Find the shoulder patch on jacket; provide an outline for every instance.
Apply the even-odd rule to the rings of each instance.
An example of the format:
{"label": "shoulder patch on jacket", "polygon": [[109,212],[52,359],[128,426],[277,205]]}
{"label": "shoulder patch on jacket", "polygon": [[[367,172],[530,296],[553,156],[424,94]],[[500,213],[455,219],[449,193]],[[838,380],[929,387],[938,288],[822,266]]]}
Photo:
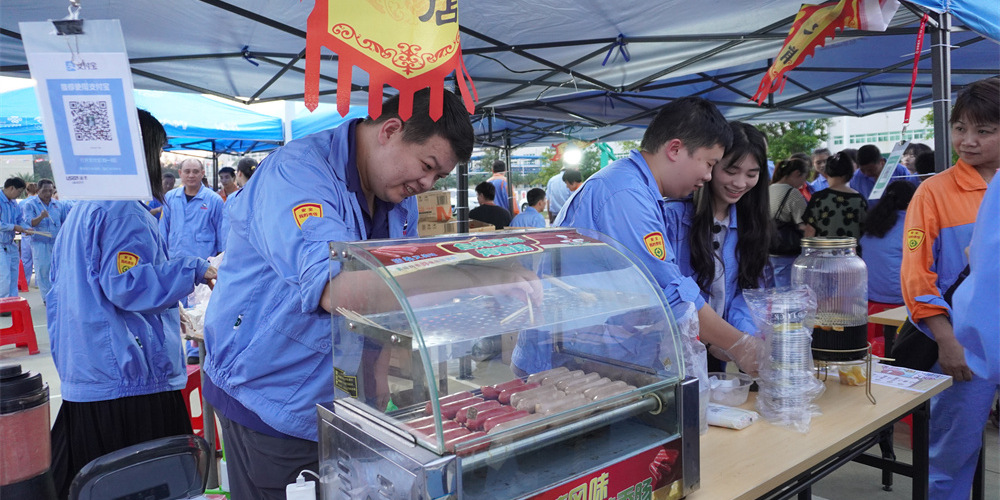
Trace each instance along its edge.
{"label": "shoulder patch on jacket", "polygon": [[296,206],[292,210],[295,221],[300,229],[302,225],[308,217],[323,217],[323,212],[322,205],[315,203],[304,203]]}
{"label": "shoulder patch on jacket", "polygon": [[643,237],[643,240],[647,249],[651,255],[660,260],[665,260],[666,253],[665,250],[665,244],[663,236],[661,232],[652,232]]}
{"label": "shoulder patch on jacket", "polygon": [[913,251],[920,247],[924,240],[924,231],[920,229],[909,229],[907,231],[905,240],[907,249]]}
{"label": "shoulder patch on jacket", "polygon": [[138,264],[140,258],[136,254],[124,251],[120,251],[117,255],[117,267],[119,274],[123,274],[131,268]]}

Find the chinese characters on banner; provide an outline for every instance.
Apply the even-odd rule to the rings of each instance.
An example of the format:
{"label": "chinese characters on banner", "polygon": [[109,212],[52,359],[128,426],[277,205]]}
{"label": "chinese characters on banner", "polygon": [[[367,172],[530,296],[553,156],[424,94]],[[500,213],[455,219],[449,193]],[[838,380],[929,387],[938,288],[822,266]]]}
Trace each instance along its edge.
{"label": "chinese characters on banner", "polygon": [[824,46],[827,37],[833,37],[837,29],[851,28],[873,31],[884,31],[899,6],[898,0],[838,0],[815,5],[803,5],[796,17],[789,34],[772,65],[765,74],[753,99],[761,105],[770,93],[783,89],[786,73],[801,64],[807,56],[813,55],[817,46]]}
{"label": "chinese characters on banner", "polygon": [[413,93],[427,87],[431,89],[431,117],[436,120],[442,114],[444,78],[454,70],[466,108],[471,114],[474,110],[475,88],[462,61],[458,17],[458,0],[317,0],[307,24],[305,91],[304,99],[307,109],[314,110],[318,104],[321,47],[327,47],[338,54],[337,109],[345,118],[349,110],[354,65],[369,73],[368,102],[369,115],[376,119],[381,113],[383,84],[398,89],[400,97],[400,117],[405,120],[411,116]]}

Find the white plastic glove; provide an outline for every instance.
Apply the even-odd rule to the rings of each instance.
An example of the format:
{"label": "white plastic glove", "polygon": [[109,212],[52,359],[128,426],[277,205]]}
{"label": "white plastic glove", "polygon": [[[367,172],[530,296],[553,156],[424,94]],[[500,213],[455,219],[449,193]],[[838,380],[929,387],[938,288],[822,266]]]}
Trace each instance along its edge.
{"label": "white plastic glove", "polygon": [[764,344],[762,339],[744,333],[741,338],[728,349],[723,349],[717,346],[713,345],[710,350],[714,356],[722,360],[735,362],[741,370],[755,378],[758,376],[759,370],[764,354]]}

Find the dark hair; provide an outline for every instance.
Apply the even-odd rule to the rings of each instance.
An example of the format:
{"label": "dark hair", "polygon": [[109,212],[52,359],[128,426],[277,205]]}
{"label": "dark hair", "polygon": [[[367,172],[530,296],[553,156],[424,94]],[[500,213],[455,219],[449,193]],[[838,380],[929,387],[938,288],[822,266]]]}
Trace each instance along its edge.
{"label": "dark hair", "polygon": [[475,191],[483,196],[487,201],[491,201],[495,199],[496,193],[496,188],[492,183],[484,181],[480,183],[475,187]]}
{"label": "dark hair", "polygon": [[808,171],[808,161],[798,158],[790,158],[778,162],[775,169],[773,179],[771,179],[771,185],[779,182],[790,175],[794,172],[798,171],[805,175]]}
{"label": "dark hair", "polygon": [[898,211],[906,210],[917,188],[910,182],[903,179],[889,183],[879,201],[868,213],[864,225],[864,233],[875,237],[882,238],[893,228],[899,217]]}
{"label": "dark hair", "polygon": [[[743,288],[758,288],[760,279],[768,260],[768,245],[771,229],[769,206],[767,154],[766,140],[764,134],[751,125],[740,122],[730,122],[734,140],[721,161],[722,168],[740,163],[749,157],[753,159],[760,168],[758,183],[736,202],[737,231],[738,287]],[[711,180],[698,189],[694,197],[695,211],[692,219],[689,243],[691,248],[690,263],[697,276],[697,282],[702,290],[709,294],[716,273],[715,266],[717,261],[713,245],[712,231],[715,224],[715,199],[711,191]]]}
{"label": "dark hair", "polygon": [[254,158],[245,157],[241,158],[237,164],[237,170],[242,173],[245,178],[249,180],[255,171],[258,165],[258,163]]}
{"label": "dark hair", "polygon": [[959,119],[969,124],[987,125],[1000,123],[997,112],[1000,107],[1000,77],[990,77],[972,83],[960,91],[951,113],[950,123],[955,124]]}
{"label": "dark hair", "polygon": [[877,146],[869,144],[870,145],[865,145],[859,148],[857,155],[857,161],[859,165],[867,165],[876,163],[883,159],[880,151]]}
{"label": "dark hair", "polygon": [[492,167],[492,171],[495,173],[505,172],[506,170],[506,165],[504,161],[498,159],[493,162]]}
{"label": "dark hair", "polygon": [[145,157],[153,198],[161,202],[163,201],[160,155],[163,147],[167,142],[167,135],[161,123],[146,110],[137,109]]}
{"label": "dark hair", "polygon": [[37,187],[40,191],[45,185],[52,185],[54,188],[54,181],[50,179],[46,178],[42,178],[44,179],[40,179],[37,183]]}
{"label": "dark hair", "polygon": [[794,153],[789,157],[791,158],[800,159],[807,162],[807,163],[811,161],[811,158],[809,154],[802,152],[796,152],[798,153]]}
{"label": "dark hair", "polygon": [[172,172],[168,171],[167,172],[163,172],[162,177],[168,177],[174,179],[176,179],[176,177]]}
{"label": "dark hair", "polygon": [[571,169],[565,171],[562,178],[563,182],[570,184],[578,183],[583,181],[582,175],[580,171],[576,169]]}
{"label": "dark hair", "polygon": [[231,167],[223,167],[218,170],[219,175],[224,174],[228,174],[232,176],[235,176],[235,169]]}
{"label": "dark hair", "polygon": [[846,148],[839,151],[845,154],[851,158],[854,163],[854,165],[858,165],[858,150],[853,148]]}
{"label": "dark hair", "polygon": [[933,151],[920,154],[914,159],[914,169],[916,173],[921,175],[934,174],[936,170],[935,156]]}
{"label": "dark hair", "polygon": [[[438,135],[447,140],[460,163],[467,163],[471,156],[475,139],[474,131],[467,111],[461,98],[449,91],[443,90],[443,104],[441,117],[434,121],[430,116],[431,89],[425,88],[412,95],[412,114],[403,124],[403,140],[410,143],[423,143],[433,136]],[[382,104],[382,112],[378,119],[367,118],[366,123],[379,124],[393,118],[401,118],[399,112],[399,95],[389,99]]]}
{"label": "dark hair", "polygon": [[818,155],[823,154],[830,155],[831,153],[829,149],[825,148],[818,148],[813,150],[812,155]]}
{"label": "dark hair", "polygon": [[827,177],[842,178],[848,179],[852,177],[855,171],[855,160],[848,154],[842,151],[827,159],[824,171]]}
{"label": "dark hair", "polygon": [[546,194],[543,188],[533,188],[528,191],[526,196],[528,205],[533,206],[545,198]]}
{"label": "dark hair", "polygon": [[23,189],[27,186],[23,179],[16,177],[11,177],[6,180],[4,185],[4,189],[11,187],[14,187],[18,189]]}
{"label": "dark hair", "polygon": [[699,148],[718,146],[728,149],[732,143],[732,133],[725,119],[713,103],[699,97],[684,97],[670,102],[662,107],[645,131],[640,146],[641,150],[653,154],[672,139],[680,139],[690,155]]}
{"label": "dark hair", "polygon": [[904,151],[904,155],[911,155],[915,157],[925,153],[934,151],[928,145],[920,143],[911,142]]}

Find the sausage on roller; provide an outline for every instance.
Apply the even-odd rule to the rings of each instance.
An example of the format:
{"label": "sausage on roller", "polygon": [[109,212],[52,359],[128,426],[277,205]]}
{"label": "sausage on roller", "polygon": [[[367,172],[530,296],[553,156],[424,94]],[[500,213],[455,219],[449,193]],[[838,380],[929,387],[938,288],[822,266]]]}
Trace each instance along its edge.
{"label": "sausage on roller", "polygon": [[575,394],[557,400],[547,401],[536,404],[535,409],[536,414],[548,415],[553,413],[557,413],[582,406],[589,402],[583,395]]}
{"label": "sausage on roller", "polygon": [[517,387],[526,383],[520,379],[513,379],[513,380],[492,386],[482,386],[482,394],[485,399],[497,399],[501,392],[507,389]]}
{"label": "sausage on roller", "polygon": [[560,381],[556,382],[556,388],[561,391],[565,391],[567,387],[577,384],[583,384],[601,378],[601,374],[599,373],[591,372],[580,377],[568,378],[561,379]]}
{"label": "sausage on roller", "polygon": [[515,411],[508,413],[492,417],[486,420],[483,425],[483,430],[488,433],[495,426],[503,422],[518,419],[522,417],[530,415],[530,413],[523,411]]}
{"label": "sausage on roller", "polygon": [[605,377],[603,377],[598,379],[589,381],[583,383],[567,385],[564,390],[567,394],[582,393],[589,389],[599,387],[613,382]]}
{"label": "sausage on roller", "polygon": [[470,413],[481,412],[489,409],[501,407],[501,404],[497,401],[492,400],[488,401],[484,401],[458,411],[455,417],[455,421],[463,425],[467,420]]}
{"label": "sausage on roller", "polygon": [[498,397],[498,401],[503,404],[511,404],[511,396],[518,393],[528,391],[540,387],[538,383],[529,383],[513,388],[507,389],[500,393]]}
{"label": "sausage on roller", "polygon": [[[464,390],[463,392],[455,393],[438,398],[439,405],[443,406],[446,404],[474,397],[472,393]],[[426,415],[430,415],[433,413],[431,401],[428,401],[425,406],[424,413]]]}
{"label": "sausage on roller", "polygon": [[505,405],[497,408],[494,408],[480,412],[475,415],[470,414],[466,423],[467,428],[475,430],[483,430],[483,425],[486,420],[492,417],[514,412],[515,408]]}
{"label": "sausage on roller", "polygon": [[568,372],[568,368],[564,367],[559,367],[548,370],[529,375],[527,379],[527,383],[539,382],[543,379],[548,376],[555,375]]}

